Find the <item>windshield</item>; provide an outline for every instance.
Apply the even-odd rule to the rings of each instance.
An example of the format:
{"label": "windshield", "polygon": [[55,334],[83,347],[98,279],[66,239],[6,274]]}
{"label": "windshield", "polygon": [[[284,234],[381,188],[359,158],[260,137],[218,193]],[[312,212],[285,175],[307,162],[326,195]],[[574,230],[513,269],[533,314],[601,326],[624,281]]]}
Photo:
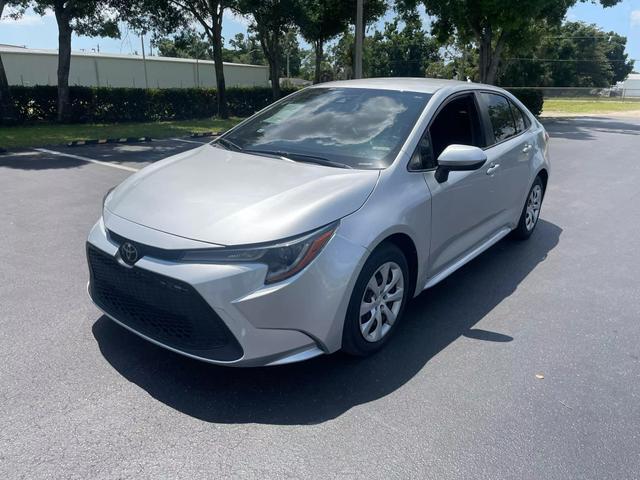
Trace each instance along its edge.
{"label": "windshield", "polygon": [[358,169],[378,169],[387,167],[392,163],[431,95],[423,93],[357,88],[309,88],[291,96],[250,119],[244,124],[221,137],[220,144],[255,153],[276,153],[302,161],[313,158]]}

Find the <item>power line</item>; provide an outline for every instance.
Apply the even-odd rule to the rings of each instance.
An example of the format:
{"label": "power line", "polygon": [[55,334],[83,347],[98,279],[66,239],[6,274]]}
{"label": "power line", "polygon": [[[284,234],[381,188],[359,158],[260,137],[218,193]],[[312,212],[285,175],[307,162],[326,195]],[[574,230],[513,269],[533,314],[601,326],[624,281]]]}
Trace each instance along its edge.
{"label": "power line", "polygon": [[534,58],[516,57],[504,59],[510,61],[529,61],[552,62],[580,62],[603,63],[622,62],[624,63],[632,61],[639,61],[636,59],[628,59],[624,60],[620,59],[564,59]]}
{"label": "power line", "polygon": [[588,36],[580,36],[550,35],[546,35],[541,38],[548,38],[571,39],[605,39],[609,41],[615,40],[621,42],[621,39],[615,38],[611,35]]}

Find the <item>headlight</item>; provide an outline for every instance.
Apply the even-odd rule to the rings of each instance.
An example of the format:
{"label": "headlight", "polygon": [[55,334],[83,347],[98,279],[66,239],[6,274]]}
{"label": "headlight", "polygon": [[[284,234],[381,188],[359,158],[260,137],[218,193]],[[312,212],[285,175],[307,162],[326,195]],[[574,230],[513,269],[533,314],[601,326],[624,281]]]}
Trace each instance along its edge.
{"label": "headlight", "polygon": [[199,263],[261,263],[267,265],[268,271],[264,283],[274,283],[289,278],[302,270],[313,261],[330,239],[337,228],[338,221],[330,225],[291,240],[271,245],[254,247],[238,248],[223,248],[185,251],[181,258],[181,261]]}

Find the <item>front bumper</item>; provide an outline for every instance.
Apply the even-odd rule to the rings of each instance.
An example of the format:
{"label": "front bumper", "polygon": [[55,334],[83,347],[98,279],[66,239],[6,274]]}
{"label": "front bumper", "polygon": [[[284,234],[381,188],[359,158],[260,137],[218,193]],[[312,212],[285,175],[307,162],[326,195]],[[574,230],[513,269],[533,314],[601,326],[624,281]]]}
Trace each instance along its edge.
{"label": "front bumper", "polygon": [[[108,235],[107,229],[135,243],[147,244],[150,237],[165,236],[157,242],[162,245],[179,243],[179,237],[158,232],[120,218],[106,217],[107,228],[102,219],[94,226],[88,238],[87,251],[91,276],[89,292],[95,304],[113,320],[149,341],[179,353],[208,362],[224,365],[249,366],[274,365],[303,360],[341,348],[343,322],[353,284],[365,258],[366,249],[350,242],[336,233],[316,259],[305,269],[293,277],[277,284],[264,286],[266,267],[260,264],[229,264],[223,265],[180,263],[146,256],[137,261],[134,267],[128,267],[115,259],[119,245],[113,236]],[[194,248],[193,241],[189,240],[189,247]]]}

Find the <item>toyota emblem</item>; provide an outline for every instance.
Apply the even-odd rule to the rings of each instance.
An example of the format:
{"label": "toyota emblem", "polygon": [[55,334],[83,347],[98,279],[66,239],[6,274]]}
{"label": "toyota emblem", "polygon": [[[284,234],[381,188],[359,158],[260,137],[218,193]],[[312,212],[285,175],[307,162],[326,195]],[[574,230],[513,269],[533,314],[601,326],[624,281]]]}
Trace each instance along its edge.
{"label": "toyota emblem", "polygon": [[138,259],[138,251],[136,247],[132,243],[127,241],[120,246],[120,255],[123,261],[129,265],[133,265]]}

